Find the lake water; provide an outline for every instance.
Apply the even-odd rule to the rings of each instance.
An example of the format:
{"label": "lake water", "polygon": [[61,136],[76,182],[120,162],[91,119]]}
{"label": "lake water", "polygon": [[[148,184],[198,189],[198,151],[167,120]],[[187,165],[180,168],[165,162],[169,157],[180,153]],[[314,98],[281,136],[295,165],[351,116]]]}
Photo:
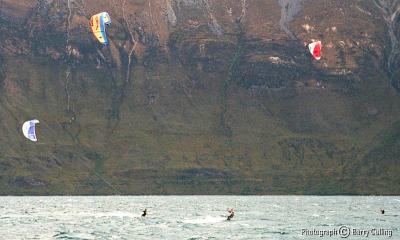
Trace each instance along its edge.
{"label": "lake water", "polygon": [[[0,239],[272,239],[343,239],[340,235],[349,236],[345,239],[400,239],[400,197],[396,196],[391,197],[303,196],[56,196],[54,197],[0,197]],[[226,221],[228,207],[235,207],[236,213],[232,221]],[[148,208],[148,215],[144,218],[139,215],[144,208]],[[380,209],[385,209],[385,214],[381,214]]]}

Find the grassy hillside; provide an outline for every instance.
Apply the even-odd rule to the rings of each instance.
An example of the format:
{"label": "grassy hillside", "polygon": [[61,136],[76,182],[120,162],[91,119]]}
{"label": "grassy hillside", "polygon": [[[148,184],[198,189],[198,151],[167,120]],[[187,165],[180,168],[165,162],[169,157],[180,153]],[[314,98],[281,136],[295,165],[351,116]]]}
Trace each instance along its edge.
{"label": "grassy hillside", "polygon": [[[202,4],[191,1],[152,1],[150,5],[140,1],[132,1],[124,5],[103,1],[101,6],[92,1],[71,1],[68,9],[67,1],[38,2],[34,4],[22,1],[20,6],[4,4],[0,12],[0,121],[0,194],[399,194],[399,133],[400,101],[386,64],[391,53],[391,41],[380,10],[362,2],[334,1],[310,1],[316,4],[303,4],[288,26],[292,34],[288,35],[279,24],[284,11],[276,1],[206,1]],[[111,14],[112,25],[107,31],[111,45],[102,48],[87,29],[87,20],[92,14],[105,10]],[[20,130],[23,122],[32,118],[40,119],[37,144],[24,139]],[[322,39],[324,46],[322,61],[313,60],[303,43],[313,39]]]}

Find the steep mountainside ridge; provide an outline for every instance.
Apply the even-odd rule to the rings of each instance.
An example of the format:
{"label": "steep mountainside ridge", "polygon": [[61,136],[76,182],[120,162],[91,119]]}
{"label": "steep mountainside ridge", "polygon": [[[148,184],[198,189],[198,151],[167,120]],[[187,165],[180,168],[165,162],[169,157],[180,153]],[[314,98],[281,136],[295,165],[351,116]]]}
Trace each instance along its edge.
{"label": "steep mountainside ridge", "polygon": [[[0,194],[218,194],[225,193],[248,194],[399,194],[400,125],[399,78],[400,0],[337,0],[333,1],[323,0],[106,0],[1,0],[0,6]],[[110,14],[112,22],[107,30],[110,46],[100,46],[90,32],[88,21],[92,15],[104,11]],[[21,134],[21,123],[30,118],[39,118],[38,143],[28,142]],[[323,58],[318,62],[312,58],[303,43],[319,38],[323,43]]]}

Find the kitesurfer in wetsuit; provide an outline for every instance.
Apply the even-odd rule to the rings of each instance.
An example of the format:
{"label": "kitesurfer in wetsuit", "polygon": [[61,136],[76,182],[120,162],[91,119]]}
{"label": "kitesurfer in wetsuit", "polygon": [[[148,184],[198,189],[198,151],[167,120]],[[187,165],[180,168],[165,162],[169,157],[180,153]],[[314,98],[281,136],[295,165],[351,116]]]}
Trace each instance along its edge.
{"label": "kitesurfer in wetsuit", "polygon": [[381,209],[381,214],[384,214],[385,212],[385,210],[383,209]]}
{"label": "kitesurfer in wetsuit", "polygon": [[228,211],[229,215],[230,214],[227,218],[228,222],[229,221],[234,217],[234,210],[235,209],[232,208],[228,209]]}
{"label": "kitesurfer in wetsuit", "polygon": [[145,217],[147,214],[147,210],[146,208],[143,212],[144,213],[140,216]]}

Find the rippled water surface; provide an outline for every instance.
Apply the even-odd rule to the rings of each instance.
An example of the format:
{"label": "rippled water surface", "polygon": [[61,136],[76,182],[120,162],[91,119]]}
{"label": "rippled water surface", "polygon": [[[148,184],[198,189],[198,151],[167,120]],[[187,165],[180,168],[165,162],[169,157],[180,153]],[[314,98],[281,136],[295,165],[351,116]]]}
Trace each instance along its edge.
{"label": "rippled water surface", "polygon": [[[369,231],[368,239],[400,239],[400,197],[351,197],[337,196],[333,197],[301,196],[107,196],[85,197],[67,196],[63,197],[0,197],[0,239],[342,239],[339,235],[327,236],[322,237],[306,235],[306,230],[314,231],[335,230],[345,225],[351,232],[355,229]],[[225,221],[228,207],[236,208],[236,214],[232,221]],[[347,239],[366,239],[368,237],[351,233]],[[144,218],[140,217],[141,212],[144,208],[148,208],[148,216]],[[376,230],[374,236],[371,229],[383,230],[378,237]],[[386,210],[385,214],[380,213],[381,208]]]}

